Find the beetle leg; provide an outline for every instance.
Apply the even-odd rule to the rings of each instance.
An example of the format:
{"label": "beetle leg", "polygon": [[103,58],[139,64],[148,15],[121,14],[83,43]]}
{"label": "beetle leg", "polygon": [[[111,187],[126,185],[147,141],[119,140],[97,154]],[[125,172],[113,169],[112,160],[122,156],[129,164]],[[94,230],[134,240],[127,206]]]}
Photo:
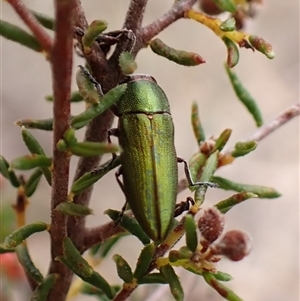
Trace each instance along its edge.
{"label": "beetle leg", "polygon": [[128,205],[127,200],[122,207],[121,211],[118,216],[116,220],[114,222],[114,227],[117,227],[120,223],[124,215],[125,210],[126,212],[127,203]]}
{"label": "beetle leg", "polygon": [[184,169],[188,183],[189,186],[205,186],[215,188],[220,187],[215,183],[206,181],[204,182],[195,182],[193,181],[187,161],[182,158],[178,157],[177,158],[177,162],[179,163],[183,163],[184,165]]}
{"label": "beetle leg", "polygon": [[176,204],[174,212],[174,217],[176,217],[180,215],[185,211],[187,211],[191,208],[190,207],[194,205],[195,203],[192,197],[187,197],[187,199],[186,200]]}
{"label": "beetle leg", "polygon": [[110,137],[112,136],[119,137],[119,129],[117,128],[113,128],[109,130],[108,131],[108,138],[107,138],[109,143],[111,143],[111,139]]}
{"label": "beetle leg", "polygon": [[[118,157],[117,155],[114,157],[109,161],[92,170],[91,171],[92,176],[96,176],[103,172],[107,171],[107,172],[112,169],[114,168],[112,167],[115,163],[114,160]],[[117,167],[119,165],[118,163]]]}
{"label": "beetle leg", "polygon": [[[126,200],[125,202],[118,217],[115,221],[115,226],[114,224],[115,228],[121,221],[127,206],[128,202]],[[115,172],[116,179],[118,183],[124,194],[125,194],[124,191],[124,186],[121,180],[119,178],[121,174],[122,176],[122,165],[116,173]]]}
{"label": "beetle leg", "polygon": [[[111,136],[115,136],[118,137],[119,135],[119,130],[117,128],[113,128],[113,129],[108,130],[107,135],[108,135],[107,137],[108,143],[112,143],[111,138]],[[114,160],[117,156],[117,154],[116,153],[112,153],[112,159]],[[118,182],[118,179],[117,180]]]}
{"label": "beetle leg", "polygon": [[120,179],[121,178],[119,178],[121,174],[122,176],[122,165],[117,172],[115,174],[116,179],[120,187],[124,194],[125,194],[124,189],[124,185]]}

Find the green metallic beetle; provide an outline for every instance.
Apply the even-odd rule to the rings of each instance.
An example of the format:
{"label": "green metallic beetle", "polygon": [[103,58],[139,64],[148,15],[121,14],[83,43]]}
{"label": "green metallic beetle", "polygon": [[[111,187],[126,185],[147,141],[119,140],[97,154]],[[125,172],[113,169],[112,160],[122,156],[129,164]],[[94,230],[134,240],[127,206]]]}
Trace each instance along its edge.
{"label": "green metallic beetle", "polygon": [[[116,174],[117,180],[136,219],[143,230],[154,241],[159,242],[166,238],[173,224],[176,202],[178,179],[178,171],[177,162],[184,162],[188,182],[190,186],[199,185],[209,185],[209,183],[193,183],[188,168],[187,162],[180,158],[177,158],[174,143],[174,127],[171,115],[168,99],[153,77],[146,75],[133,75],[126,77],[123,82],[127,82],[127,89],[116,104],[111,109],[113,113],[119,117],[118,128],[109,131],[109,141],[111,135],[117,136],[122,150],[121,157],[121,167]],[[122,174],[123,182],[118,178]]]}

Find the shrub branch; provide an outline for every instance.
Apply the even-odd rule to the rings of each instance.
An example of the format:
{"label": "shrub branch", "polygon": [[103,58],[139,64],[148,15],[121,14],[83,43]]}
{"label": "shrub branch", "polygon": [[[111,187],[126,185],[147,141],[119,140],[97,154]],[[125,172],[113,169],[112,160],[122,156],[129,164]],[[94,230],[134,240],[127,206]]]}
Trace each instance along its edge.
{"label": "shrub branch", "polygon": [[[258,142],[265,138],[276,130],[278,129],[292,119],[300,114],[300,103],[296,103],[286,109],[272,120],[268,123],[266,123],[259,128],[247,137],[246,139],[242,140],[243,142],[252,141],[256,141]],[[179,181],[178,186],[178,193],[179,193],[185,190],[188,186],[186,179],[184,178]],[[224,154],[224,155],[228,154],[229,156],[233,150],[233,148],[229,148],[231,149],[226,150]]]}
{"label": "shrub branch", "polygon": [[51,256],[52,260],[49,269],[49,273],[58,273],[60,278],[53,287],[48,297],[49,301],[55,300],[56,301],[64,300],[72,278],[72,272],[63,264],[55,260],[57,256],[63,255],[62,244],[62,239],[67,235],[66,220],[66,216],[54,210],[56,206],[67,199],[69,175],[69,156],[64,152],[57,151],[56,145],[59,140],[63,138],[64,132],[69,128],[70,122],[70,100],[72,71],[73,51],[73,29],[74,25],[76,1],[66,1],[56,0],[55,3],[56,26],[55,35],[53,46],[51,53],[51,62],[54,100],[53,113],[54,124],[53,141],[53,160],[52,183],[51,210],[51,227],[50,231],[51,241]]}
{"label": "shrub branch", "polygon": [[27,26],[28,26],[47,54],[47,55],[51,52],[52,46],[52,41],[50,37],[44,29],[29,10],[28,9],[21,0],[7,0]]}

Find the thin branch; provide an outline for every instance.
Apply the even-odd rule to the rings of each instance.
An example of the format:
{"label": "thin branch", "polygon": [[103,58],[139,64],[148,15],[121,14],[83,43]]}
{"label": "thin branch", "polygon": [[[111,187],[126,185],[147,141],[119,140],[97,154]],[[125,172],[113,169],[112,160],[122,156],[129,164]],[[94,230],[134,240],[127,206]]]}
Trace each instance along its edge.
{"label": "thin branch", "polygon": [[84,237],[84,242],[82,247],[83,251],[84,251],[90,248],[98,243],[103,242],[107,239],[113,236],[113,235],[125,232],[125,230],[120,226],[116,227],[114,222],[110,222],[103,225],[94,228],[86,229],[85,228]]}
{"label": "thin branch", "polygon": [[141,45],[138,45],[137,51],[141,48],[145,46],[150,39],[151,41],[151,39],[177,20],[184,17],[184,13],[188,10],[192,8],[192,6],[198,1],[196,0],[183,0],[175,3],[171,9],[161,17],[152,23],[146,26],[142,29],[140,38],[139,38],[142,43]]}
{"label": "thin branch", "polygon": [[[85,56],[85,58],[95,79],[100,83],[104,92],[106,92],[118,84],[119,76],[118,71],[109,65],[105,55],[97,43],[94,43],[90,53]],[[91,121],[87,127],[84,140],[87,141],[102,142],[107,140],[107,131],[111,128],[114,116],[110,111],[107,111],[102,114]],[[83,253],[83,249],[85,232],[84,228],[85,224],[85,217],[69,217],[67,223],[68,233],[75,246]],[[80,159],[75,173],[74,180],[75,181],[85,173],[97,167],[101,161],[101,157],[84,157]],[[81,29],[84,31],[88,25],[83,8],[82,7],[79,0],[77,0],[78,5],[77,8],[77,18],[74,26]],[[91,196],[94,187],[92,186],[74,198],[74,203],[88,206]],[[76,38],[82,48],[81,36],[77,35]]]}
{"label": "thin branch", "polygon": [[61,279],[55,283],[49,295],[47,300],[52,301],[57,301],[64,300],[71,282],[72,276],[72,272],[63,264],[54,259],[63,254],[62,245],[62,239],[67,235],[66,216],[54,210],[56,206],[67,199],[69,174],[69,156],[65,153],[57,150],[56,145],[59,140],[63,138],[63,134],[70,127],[70,101],[73,52],[73,30],[76,13],[75,9],[77,4],[76,0],[65,1],[55,0],[55,18],[56,22],[55,35],[51,56],[52,74],[54,101],[53,113],[54,121],[53,146],[53,167],[52,178],[51,217],[51,227],[50,231],[51,241],[51,256],[52,260],[49,269],[49,273],[58,273]]}
{"label": "thin branch", "polygon": [[21,0],[7,0],[17,13],[24,22],[29,28],[32,32],[47,54],[51,53],[52,45],[52,40],[45,30],[44,29],[38,22],[31,12],[28,9]]}
{"label": "thin branch", "polygon": [[[141,44],[139,41],[140,33],[143,19],[145,10],[148,0],[131,0],[125,19],[123,26],[123,29],[131,30],[135,37],[133,49],[130,50],[135,56],[138,52],[134,50],[136,45]],[[121,42],[117,44],[117,46],[114,52],[109,61],[114,70],[120,70],[119,64],[118,60],[121,53],[125,51],[129,51],[128,47],[129,48],[132,48],[132,45],[129,47],[128,41],[128,37],[123,36]],[[121,73],[118,75],[121,76]]]}
{"label": "thin branch", "polygon": [[[85,141],[106,141],[107,137],[107,131],[112,127],[113,116],[111,112],[107,111],[96,118],[89,124],[85,136]],[[84,240],[85,232],[84,228],[85,224],[85,217],[69,217],[67,225],[68,229],[68,233],[75,246],[82,252],[84,251],[83,244],[84,246]],[[100,164],[101,157],[85,157],[81,158],[78,164],[74,179],[74,181],[80,177],[85,173],[94,169]],[[74,197],[74,203],[83,205],[88,206],[93,190],[93,185],[82,193]]]}
{"label": "thin branch", "polygon": [[145,10],[148,0],[131,0],[126,16],[125,21],[123,25],[123,28],[132,30],[134,34],[135,32],[141,28],[142,23]]}
{"label": "thin branch", "polygon": [[257,141],[257,142],[263,139],[292,119],[300,114],[300,103],[297,103],[289,107],[268,123],[264,125],[259,128],[248,137],[245,141]]}
{"label": "thin branch", "polygon": [[[279,128],[295,117],[299,115],[300,115],[300,103],[296,103],[286,109],[272,120],[270,122],[263,125],[247,137],[247,138],[243,140],[241,140],[245,142],[250,141],[260,141],[265,138]],[[188,184],[185,178],[179,181],[178,186],[178,193],[182,192],[184,190],[188,187]],[[225,151],[226,152],[221,154],[225,155],[229,155],[233,152],[233,148],[229,148],[229,149]]]}
{"label": "thin branch", "polygon": [[135,288],[133,289],[128,286],[123,288],[118,292],[118,293],[113,300],[114,301],[124,301],[128,299],[128,298],[132,293],[135,289]]}

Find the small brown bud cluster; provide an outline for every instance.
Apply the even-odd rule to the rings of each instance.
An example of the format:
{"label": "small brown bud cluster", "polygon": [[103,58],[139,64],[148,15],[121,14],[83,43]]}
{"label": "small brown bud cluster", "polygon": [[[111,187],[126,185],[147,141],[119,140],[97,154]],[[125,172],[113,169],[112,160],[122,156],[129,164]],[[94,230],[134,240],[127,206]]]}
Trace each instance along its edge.
{"label": "small brown bud cluster", "polygon": [[200,9],[205,13],[206,13],[210,15],[218,15],[222,13],[223,11],[219,8],[218,7],[212,0],[200,0],[198,1]]}
{"label": "small brown bud cluster", "polygon": [[210,137],[207,141],[202,142],[199,148],[199,151],[205,155],[210,155],[215,145],[215,139],[214,137]]}
{"label": "small brown bud cluster", "polygon": [[220,255],[223,255],[233,261],[238,261],[242,259],[247,255],[249,254],[250,250],[250,244],[251,240],[247,234],[241,231],[237,230],[231,230],[233,231],[228,231],[214,247],[214,252]]}
{"label": "small brown bud cluster", "polygon": [[[257,4],[262,4],[262,0],[248,0],[248,2],[244,4],[238,5],[236,11],[231,14],[231,17],[235,18],[236,22],[236,29],[239,30],[243,29],[245,26],[245,22],[250,18],[254,18],[256,14],[257,9],[256,8]],[[213,0],[198,0],[199,8],[205,13],[212,16],[217,15],[218,15],[224,12],[224,10],[217,6]]]}
{"label": "small brown bud cluster", "polygon": [[203,238],[204,238],[210,243],[214,242],[221,234],[224,228],[224,215],[217,209],[213,207],[204,211],[202,216],[199,218],[198,223],[198,227]]}

